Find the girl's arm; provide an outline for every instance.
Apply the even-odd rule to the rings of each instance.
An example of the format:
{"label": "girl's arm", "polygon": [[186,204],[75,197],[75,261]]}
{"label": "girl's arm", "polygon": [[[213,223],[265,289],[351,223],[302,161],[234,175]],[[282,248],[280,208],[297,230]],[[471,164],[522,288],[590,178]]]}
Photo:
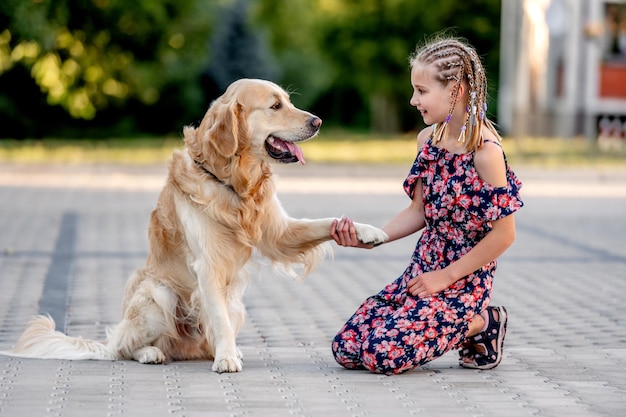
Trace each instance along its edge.
{"label": "girl's arm", "polygon": [[[414,194],[410,205],[401,211],[381,229],[387,233],[389,239],[385,242],[390,242],[407,236],[423,228],[425,224],[421,179],[418,179],[415,188]],[[341,246],[367,248],[372,248],[372,245],[365,245],[358,241],[352,219],[346,218],[342,218],[333,222],[330,233],[335,242]],[[427,139],[432,135],[433,127],[427,127],[418,133],[417,142],[417,147],[418,153]]]}
{"label": "girl's arm", "polygon": [[381,229],[386,232],[389,237],[388,242],[400,239],[412,234],[422,229],[425,225],[425,219],[422,192],[421,179],[418,179],[415,185],[415,190],[413,198],[409,206],[400,212]]}
{"label": "girl's arm", "polygon": [[493,222],[491,231],[472,249],[461,258],[444,269],[428,272],[418,276],[409,281],[408,286],[408,290],[412,295],[422,297],[437,293],[446,289],[460,279],[472,273],[500,256],[513,242],[515,238],[515,225],[514,216],[512,214]]}
{"label": "girl's arm", "polygon": [[[421,185],[421,179],[415,184],[415,192],[410,205],[401,211],[381,229],[390,237],[385,243],[400,239],[418,231],[425,226],[425,222],[422,198]],[[331,236],[339,245],[344,246],[366,248],[371,248],[374,246],[364,244],[358,241],[355,228],[352,219],[344,218],[334,221],[331,227]]]}
{"label": "girl's arm", "polygon": [[492,230],[469,252],[459,260],[453,263],[447,268],[451,277],[452,283],[463,277],[468,275],[496,259],[506,251],[513,243],[515,239],[515,223],[514,216],[512,214],[492,222]]}
{"label": "girl's arm", "polygon": [[[422,297],[442,291],[463,277],[469,275],[483,266],[496,259],[515,241],[515,222],[512,214],[492,222],[492,230],[473,248],[460,259],[443,269],[422,274],[409,282],[408,289],[412,295]],[[486,142],[476,153],[474,159],[475,166],[481,179],[496,187],[502,187],[507,185],[506,168],[502,151],[496,143]]]}

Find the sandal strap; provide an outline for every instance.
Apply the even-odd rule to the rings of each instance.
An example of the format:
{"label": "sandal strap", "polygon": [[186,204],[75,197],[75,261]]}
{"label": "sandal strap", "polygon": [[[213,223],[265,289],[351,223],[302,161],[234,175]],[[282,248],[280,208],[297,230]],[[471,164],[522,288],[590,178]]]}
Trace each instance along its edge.
{"label": "sandal strap", "polygon": [[486,360],[494,360],[498,356],[498,352],[493,346],[493,340],[497,341],[502,318],[502,311],[498,309],[499,315],[499,320],[496,320],[493,311],[497,309],[496,307],[488,307],[487,309],[488,321],[486,329],[473,336],[469,337],[468,340],[474,345],[479,345],[484,348],[484,353],[475,352],[475,358],[478,360],[480,356],[488,359]]}
{"label": "sandal strap", "polygon": [[500,325],[500,321],[502,318],[500,313],[499,316],[499,320],[496,320],[492,311],[497,309],[494,307],[488,307],[487,309],[488,321],[486,329],[472,336],[467,338],[472,344],[483,343],[490,342],[497,338],[498,333]]}
{"label": "sandal strap", "polygon": [[475,354],[477,354],[478,353],[474,347],[472,346],[470,346],[459,350],[459,357],[462,358],[473,358]]}
{"label": "sandal strap", "polygon": [[[506,309],[503,307],[488,307],[487,312],[488,318],[488,322],[485,330],[473,336],[467,338],[466,343],[471,343],[470,347],[463,345],[463,350],[460,354],[466,353],[470,354],[472,349],[474,351],[472,356],[461,356],[459,363],[462,367],[477,369],[491,369],[498,366],[502,358],[502,352],[504,339],[506,332],[506,327],[508,316]],[[497,310],[499,314],[499,320],[496,320],[492,310]],[[484,354],[477,351],[477,345],[484,349]],[[471,362],[465,362],[463,358],[471,359]],[[496,346],[492,346],[494,341]]]}

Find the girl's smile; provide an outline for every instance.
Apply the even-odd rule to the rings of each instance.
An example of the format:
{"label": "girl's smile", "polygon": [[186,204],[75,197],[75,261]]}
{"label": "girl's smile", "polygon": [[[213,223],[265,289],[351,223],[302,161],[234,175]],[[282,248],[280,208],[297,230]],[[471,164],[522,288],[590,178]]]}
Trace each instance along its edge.
{"label": "girl's smile", "polygon": [[413,88],[413,94],[409,103],[420,112],[425,124],[430,125],[436,123],[442,123],[448,114],[450,106],[451,86],[444,86],[441,82],[436,80],[432,75],[432,68],[429,66],[415,65],[411,72],[411,81]]}

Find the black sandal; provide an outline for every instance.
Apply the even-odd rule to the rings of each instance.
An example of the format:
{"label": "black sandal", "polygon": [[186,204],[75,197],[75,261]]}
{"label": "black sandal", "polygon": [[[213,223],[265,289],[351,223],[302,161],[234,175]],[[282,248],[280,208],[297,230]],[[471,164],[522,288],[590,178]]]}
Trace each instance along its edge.
{"label": "black sandal", "polygon": [[466,359],[473,359],[475,354],[478,353],[473,345],[467,340],[465,343],[460,346],[459,351],[459,364],[463,364],[461,363]]}
{"label": "black sandal", "polygon": [[[464,345],[460,352],[459,364],[465,368],[486,370],[494,368],[499,365],[502,359],[503,347],[507,324],[508,316],[505,307],[487,307],[488,324],[485,330],[467,339],[468,343]],[[498,311],[498,320],[495,319],[494,310]],[[481,346],[484,353],[478,351],[477,346]],[[463,359],[471,359],[470,363]],[[493,345],[495,340],[495,350]]]}

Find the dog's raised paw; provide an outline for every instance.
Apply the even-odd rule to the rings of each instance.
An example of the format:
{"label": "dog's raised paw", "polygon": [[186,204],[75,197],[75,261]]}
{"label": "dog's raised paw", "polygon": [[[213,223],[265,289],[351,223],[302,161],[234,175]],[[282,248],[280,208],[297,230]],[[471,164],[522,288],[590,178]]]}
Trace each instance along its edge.
{"label": "dog's raised paw", "polygon": [[242,371],[242,361],[237,357],[233,358],[215,358],[214,363],[212,367],[212,370],[218,373],[230,372],[229,373]]}
{"label": "dog's raised paw", "polygon": [[388,235],[385,232],[378,228],[367,224],[354,223],[358,240],[362,243],[377,246],[383,243],[389,239]]}

